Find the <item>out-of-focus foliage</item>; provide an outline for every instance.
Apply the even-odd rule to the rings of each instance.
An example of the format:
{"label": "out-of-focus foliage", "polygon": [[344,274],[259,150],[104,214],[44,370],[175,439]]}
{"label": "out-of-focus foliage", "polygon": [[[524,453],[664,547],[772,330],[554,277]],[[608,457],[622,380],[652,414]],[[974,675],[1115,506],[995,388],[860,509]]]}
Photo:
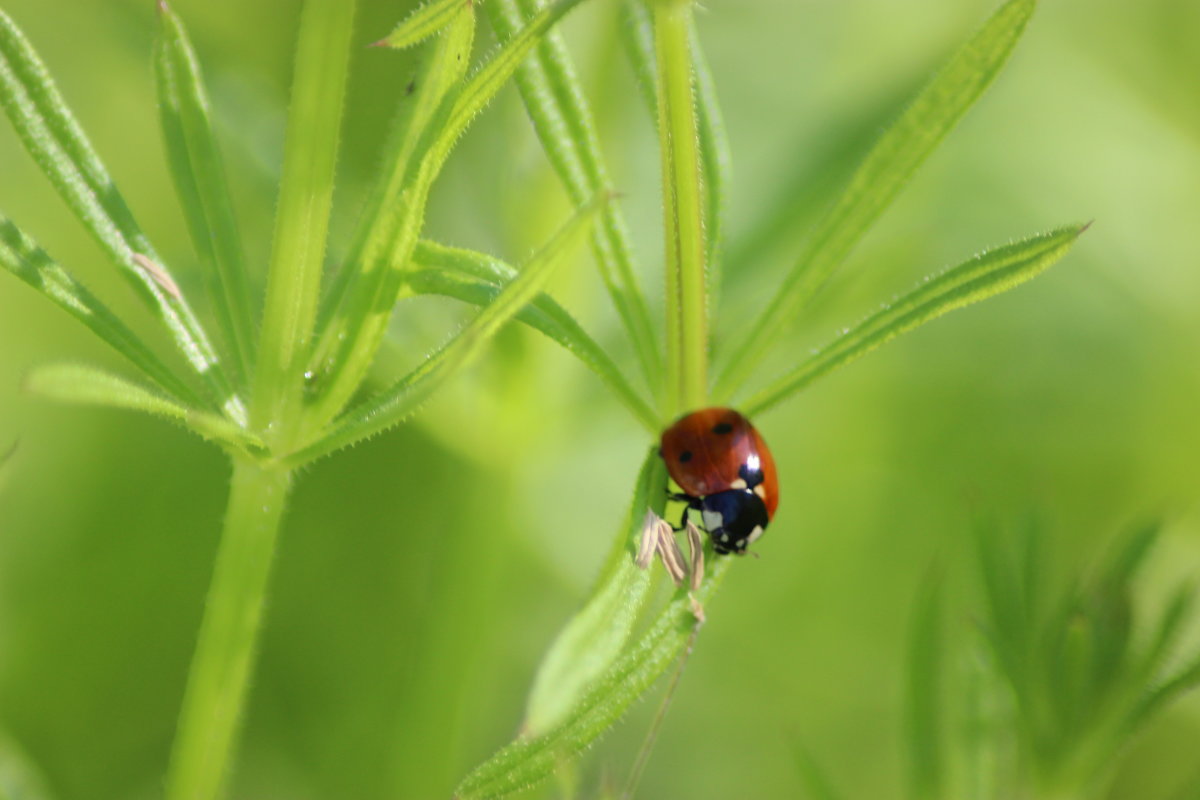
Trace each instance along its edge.
{"label": "out-of-focus foliage", "polygon": [[[1075,572],[1127,521],[1161,515],[1168,521],[1138,583],[1150,602],[1200,570],[1200,233],[1199,9],[1179,0],[1126,4],[1060,0],[1040,8],[1006,72],[905,192],[760,372],[767,379],[837,333],[834,322],[863,317],[936,265],[957,263],[976,246],[1074,219],[1096,219],[1067,262],[1015,294],[933,324],[755,420],[779,462],[783,502],[759,553],[730,569],[642,783],[642,797],[793,797],[829,778],[846,797],[899,797],[907,779],[902,740],[909,606],[932,561],[950,575],[941,609],[959,621],[980,591],[969,521],[978,510],[1000,519],[1042,518],[1043,551]],[[599,572],[647,444],[645,433],[580,364],[537,334],[513,328],[475,371],[456,381],[405,428],[306,473],[285,527],[234,797],[444,798],[462,774],[512,736],[538,659]],[[0,274],[0,449],[21,438],[0,497],[0,724],[60,798],[157,797],[215,548],[228,476],[218,455],[170,424],[110,411],[47,407],[19,391],[32,365],[66,358],[118,364],[88,333],[16,280]],[[720,331],[754,318],[829,196],[900,103],[996,5],[989,0],[851,0],[829,3],[748,0],[709,6],[698,19],[732,142]],[[150,58],[155,10],[142,0],[6,0],[4,7],[36,44],[138,217],[194,297],[202,284],[159,138]],[[176,0],[209,79],[214,121],[245,242],[269,242],[297,3]],[[513,90],[462,141],[432,199],[429,236],[522,263],[571,209],[533,138]],[[619,50],[615,3],[592,0],[566,26],[596,111],[614,186],[622,193],[657,316],[660,246],[655,133]],[[363,2],[352,70],[334,242],[347,242],[386,131],[388,92],[403,93],[416,55],[365,48],[402,17],[395,3]],[[0,131],[0,207],[141,332],[153,326],[5,128]],[[1169,798],[1193,780],[1200,700],[1185,697],[1130,740],[1116,763],[1112,798]],[[581,264],[555,277],[552,294],[609,349],[625,347],[595,270]],[[473,313],[455,302],[417,296],[399,306],[391,335],[410,353],[442,343],[448,316]],[[627,771],[653,709],[646,705],[605,741],[582,766],[581,787]],[[267,254],[250,244],[246,260],[261,281]],[[556,796],[551,783],[528,796]]]}

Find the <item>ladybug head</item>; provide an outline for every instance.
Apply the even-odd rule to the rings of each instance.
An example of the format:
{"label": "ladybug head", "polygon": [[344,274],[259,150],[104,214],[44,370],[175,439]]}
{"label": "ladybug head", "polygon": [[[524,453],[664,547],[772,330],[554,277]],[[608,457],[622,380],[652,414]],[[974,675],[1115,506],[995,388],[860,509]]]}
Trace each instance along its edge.
{"label": "ladybug head", "polygon": [[720,492],[704,497],[701,502],[701,511],[705,527],[709,533],[715,550],[719,554],[737,553],[744,554],[747,547],[761,536],[769,521],[766,505],[758,494],[745,488]]}

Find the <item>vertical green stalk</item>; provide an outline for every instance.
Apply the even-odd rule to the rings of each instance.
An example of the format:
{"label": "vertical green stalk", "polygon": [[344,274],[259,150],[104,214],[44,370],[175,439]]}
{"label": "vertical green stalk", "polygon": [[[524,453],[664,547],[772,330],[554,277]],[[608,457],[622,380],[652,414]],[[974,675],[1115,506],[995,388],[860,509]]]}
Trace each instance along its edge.
{"label": "vertical green stalk", "polygon": [[167,779],[166,800],[214,800],[222,794],[252,667],[272,557],[291,478],[291,471],[238,460],[234,468],[226,519],[199,637],[189,676]]}
{"label": "vertical green stalk", "polygon": [[307,0],[301,19],[285,148],[284,167],[276,219],[251,418],[270,444],[287,446],[298,428],[306,360],[316,315],[334,184],[334,177],[355,7],[355,0]]}
{"label": "vertical green stalk", "polygon": [[708,346],[703,198],[691,54],[691,0],[657,0],[653,10],[659,106],[659,130],[662,165],[666,246],[667,377],[667,416],[673,417],[685,410],[706,406]]}

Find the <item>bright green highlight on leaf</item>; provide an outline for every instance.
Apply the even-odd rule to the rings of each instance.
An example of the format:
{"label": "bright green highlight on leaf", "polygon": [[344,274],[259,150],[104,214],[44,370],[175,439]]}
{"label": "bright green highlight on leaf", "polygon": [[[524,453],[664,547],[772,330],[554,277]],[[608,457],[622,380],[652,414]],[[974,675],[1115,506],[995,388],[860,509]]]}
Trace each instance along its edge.
{"label": "bright green highlight on leaf", "polygon": [[440,32],[449,25],[456,15],[466,7],[473,5],[473,0],[433,0],[416,9],[386,37],[377,44],[399,49],[411,47]]}
{"label": "bright green highlight on leaf", "polygon": [[235,392],[215,349],[167,270],[132,217],[131,212],[67,106],[35,51],[7,15],[0,11],[0,103],[28,151],[61,196],[150,308],[154,310],[174,337],[192,369],[204,378],[218,405],[239,424],[245,421],[244,403]]}
{"label": "bright green highlight on leaf", "polygon": [[895,302],[884,307],[848,332],[814,354],[795,369],[749,399],[743,406],[748,416],[756,416],[802,389],[814,380],[868,353],[900,335],[955,309],[975,303],[1012,288],[1035,277],[1063,257],[1087,226],[1071,226],[986,252],[923,283]]}
{"label": "bright green highlight on leaf", "polygon": [[588,600],[563,629],[540,663],[527,704],[522,734],[532,737],[542,735],[562,722],[585,691],[621,655],[652,587],[651,571],[637,567],[634,561],[647,509],[661,515],[665,506],[667,478],[664,464],[655,447],[650,449],[640,471],[632,503],[613,552]]}
{"label": "bright green highlight on leaf", "polygon": [[287,459],[288,464],[301,464],[360,441],[398,424],[417,409],[444,382],[473,362],[500,327],[518,314],[540,291],[554,270],[571,251],[578,238],[584,235],[608,198],[602,195],[576,214],[530,261],[493,301],[447,345],[381,394],[348,411],[326,436]]}
{"label": "bright green highlight on leaf", "polygon": [[1002,7],[924,88],[900,118],[880,138],[851,179],[848,186],[810,236],[796,264],[779,289],[730,352],[714,393],[718,399],[729,397],[760,362],[765,350],[763,343],[773,341],[824,284],[929,155],[996,77],[1014,48],[1036,6],[1036,0],[1012,0]]}
{"label": "bright green highlight on leaf", "polygon": [[[406,275],[407,289],[415,294],[439,294],[482,306],[493,302],[505,285],[518,274],[512,267],[486,254],[420,241],[413,255],[413,270]],[[600,377],[652,435],[656,435],[663,426],[657,414],[635,389],[611,358],[563,307],[547,294],[539,293],[515,318],[538,330],[563,346]]]}
{"label": "bright green highlight on leaf", "polygon": [[181,19],[166,4],[161,2],[154,61],[160,120],[175,186],[197,251],[207,271],[213,304],[224,335],[234,353],[231,368],[243,389],[252,367],[256,318],[251,303],[247,267],[221,155],[214,135],[210,106],[200,67]]}

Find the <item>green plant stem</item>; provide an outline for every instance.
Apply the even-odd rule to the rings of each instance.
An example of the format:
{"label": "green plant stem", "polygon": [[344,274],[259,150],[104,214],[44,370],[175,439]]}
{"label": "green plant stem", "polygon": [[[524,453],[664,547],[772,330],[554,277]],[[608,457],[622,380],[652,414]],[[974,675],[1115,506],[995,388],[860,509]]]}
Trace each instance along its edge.
{"label": "green plant stem", "polygon": [[251,420],[271,444],[286,446],[299,427],[304,376],[319,296],[328,227],[355,7],[354,0],[307,0],[302,15],[295,60],[292,99],[285,144],[284,169],[275,224],[257,372],[251,408]]}
{"label": "green plant stem", "polygon": [[251,673],[274,547],[290,484],[291,471],[275,466],[266,466],[250,461],[236,461],[224,528],[198,640],[189,675],[167,778],[166,800],[214,800],[221,797]]}
{"label": "green plant stem", "polygon": [[704,221],[703,216],[704,197],[701,184],[701,165],[698,144],[691,55],[691,0],[661,0],[653,5],[659,106],[659,132],[662,163],[666,248],[667,374],[668,417],[673,417],[685,410],[703,407],[707,399],[707,369],[708,347]]}

